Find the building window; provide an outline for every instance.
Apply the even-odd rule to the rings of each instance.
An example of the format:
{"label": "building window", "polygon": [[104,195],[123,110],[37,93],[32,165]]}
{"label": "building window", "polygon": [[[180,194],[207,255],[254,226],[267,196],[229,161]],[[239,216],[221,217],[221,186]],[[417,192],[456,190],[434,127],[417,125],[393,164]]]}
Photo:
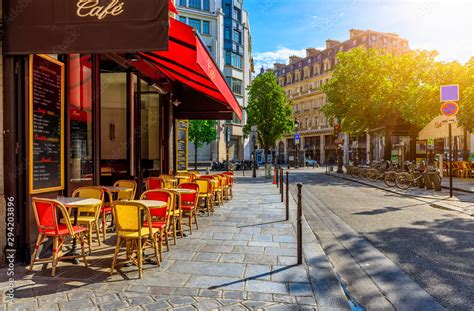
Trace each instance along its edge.
{"label": "building window", "polygon": [[187,0],[180,0],[179,3],[180,6],[182,6],[186,7],[187,5]]}
{"label": "building window", "polygon": [[210,33],[210,22],[208,21],[203,21],[202,28],[202,33],[205,34],[209,35]]}
{"label": "building window", "polygon": [[179,21],[183,23],[187,23],[187,18],[182,16],[179,16]]}
{"label": "building window", "polygon": [[235,53],[228,51],[226,51],[226,58],[225,56],[227,66],[231,66],[240,69],[242,69],[242,56],[239,55]]}
{"label": "building window", "polygon": [[241,22],[241,10],[239,8],[235,7],[234,6],[233,14],[233,16],[232,14],[234,20]]}
{"label": "building window", "polygon": [[201,10],[201,0],[189,0],[189,7],[192,8]]}
{"label": "building window", "polygon": [[207,46],[208,51],[211,53],[212,53],[212,46]]}
{"label": "building window", "polygon": [[233,32],[233,41],[237,43],[242,44],[241,37],[241,33],[239,31],[235,30]]}
{"label": "building window", "polygon": [[231,15],[231,8],[230,4],[225,4],[224,11],[226,17],[230,17]]}
{"label": "building window", "polygon": [[227,40],[231,40],[231,29],[229,27],[225,27],[224,34],[224,38]]}
{"label": "building window", "polygon": [[203,0],[203,10],[206,11],[210,11],[210,0]]}
{"label": "building window", "polygon": [[201,33],[201,21],[197,19],[189,18],[188,21],[188,25],[194,28],[200,33]]}
{"label": "building window", "polygon": [[242,96],[243,94],[242,84],[242,80],[237,79],[232,77],[226,77],[226,80],[230,87],[232,91],[235,95],[239,95]]}

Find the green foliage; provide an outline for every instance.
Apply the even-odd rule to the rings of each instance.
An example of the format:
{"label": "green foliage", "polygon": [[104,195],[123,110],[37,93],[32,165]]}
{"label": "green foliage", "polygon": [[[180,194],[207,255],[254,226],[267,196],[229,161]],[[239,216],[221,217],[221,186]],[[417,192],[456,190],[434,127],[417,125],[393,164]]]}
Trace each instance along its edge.
{"label": "green foliage", "polygon": [[461,95],[460,108],[460,112],[458,116],[461,125],[467,130],[474,133],[474,57],[465,65],[465,74],[464,78],[463,83],[460,84]]}
{"label": "green foliage", "polygon": [[256,77],[249,87],[249,102],[246,108],[247,116],[247,123],[244,128],[244,133],[248,136],[252,126],[257,126],[257,134],[259,142],[266,151],[270,150],[283,135],[291,131],[294,126],[292,115],[291,106],[281,86],[279,86],[273,73],[267,72]]}
{"label": "green foliage", "polygon": [[[440,86],[446,84],[460,84],[462,89],[473,85],[466,73],[466,67],[456,62],[448,63],[435,62],[436,52],[414,50],[399,56],[374,49],[357,48],[347,52],[338,53],[338,63],[334,69],[333,78],[322,89],[327,95],[327,104],[322,109],[328,118],[340,120],[343,131],[353,134],[363,133],[368,129],[380,127],[392,120],[399,118],[410,124],[422,128],[440,113],[439,90]],[[472,107],[472,100],[469,104],[464,104],[462,114],[467,113]],[[462,121],[464,125],[470,123],[464,117]],[[466,93],[466,101],[470,94],[474,93]]]}
{"label": "green foliage", "polygon": [[193,143],[197,147],[201,147],[205,145],[210,143],[215,140],[217,135],[216,128],[217,122],[212,120],[191,120],[189,127],[189,141]]}

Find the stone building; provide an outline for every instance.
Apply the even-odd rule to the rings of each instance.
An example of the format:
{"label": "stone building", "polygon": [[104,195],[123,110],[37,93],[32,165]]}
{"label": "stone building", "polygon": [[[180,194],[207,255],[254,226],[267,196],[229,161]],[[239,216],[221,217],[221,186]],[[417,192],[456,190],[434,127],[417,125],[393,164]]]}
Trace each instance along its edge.
{"label": "stone building", "polygon": [[[338,141],[333,138],[334,129],[330,126],[326,117],[319,109],[326,104],[326,95],[321,91],[321,87],[331,79],[333,69],[337,62],[336,56],[338,52],[348,51],[356,47],[379,48],[396,53],[402,53],[409,50],[408,41],[393,33],[383,33],[370,30],[358,30],[352,29],[349,31],[350,37],[347,41],[326,40],[325,50],[310,48],[306,49],[306,56],[302,58],[295,56],[291,56],[288,64],[274,64],[274,72],[278,82],[284,89],[288,97],[293,103],[293,115],[299,125],[298,134],[300,134],[300,147],[299,158],[301,163],[303,158],[316,160],[321,164],[327,160],[334,161],[336,156],[336,151],[342,140]],[[347,163],[351,153],[357,153],[359,159],[366,159],[370,150],[367,146],[371,139],[367,137],[357,137],[349,139],[348,135],[344,135],[344,159]],[[295,158],[296,150],[293,133],[278,143],[276,152],[281,163]]]}

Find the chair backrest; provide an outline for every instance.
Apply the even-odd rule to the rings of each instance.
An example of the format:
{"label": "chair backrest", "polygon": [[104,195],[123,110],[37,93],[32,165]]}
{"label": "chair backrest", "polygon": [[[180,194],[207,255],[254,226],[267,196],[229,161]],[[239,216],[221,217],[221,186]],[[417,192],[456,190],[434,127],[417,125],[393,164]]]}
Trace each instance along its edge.
{"label": "chair backrest", "polygon": [[179,178],[179,184],[189,183],[192,182],[192,177],[187,175],[178,175],[185,178]]}
{"label": "chair backrest", "polygon": [[64,205],[59,202],[55,200],[41,198],[37,198],[33,197],[32,200],[32,204],[35,217],[39,233],[43,233],[52,229],[55,234],[59,234],[58,212],[64,219],[70,234],[73,235],[74,233],[70,219],[66,209]]}
{"label": "chair backrest", "polygon": [[122,187],[131,189],[131,191],[119,191],[117,195],[117,199],[120,200],[133,200],[135,197],[137,187],[137,183],[135,181],[131,180],[120,180],[114,183],[115,188],[116,187]]}
{"label": "chair backrest", "polygon": [[179,189],[186,189],[195,190],[195,193],[191,194],[182,194],[181,197],[182,202],[186,202],[187,204],[191,203],[197,206],[198,201],[199,189],[199,185],[196,183],[183,183],[178,186]]}
{"label": "chair backrest", "polygon": [[171,211],[174,207],[174,196],[171,192],[164,190],[150,190],[145,192],[141,196],[141,200],[153,200],[162,201],[167,203],[167,208],[158,208],[150,209],[150,214],[153,220],[164,220],[168,221],[168,217]]}
{"label": "chair backrest", "polygon": [[202,179],[206,179],[213,180],[214,178],[214,176],[212,175],[206,175],[199,177]]}
{"label": "chair backrest", "polygon": [[[82,187],[77,189],[73,192],[72,197],[83,198],[88,198],[101,200],[103,204],[105,200],[105,193],[102,187]],[[99,206],[82,207],[78,208],[78,215],[85,214],[93,216],[97,219],[99,217],[101,209],[101,205]]]}
{"label": "chair backrest", "polygon": [[173,179],[174,177],[174,176],[166,174],[162,174],[158,177],[164,179]]}
{"label": "chair backrest", "polygon": [[150,177],[150,178],[145,179],[146,190],[164,189],[164,180],[161,178],[154,177]]}
{"label": "chair backrest", "polygon": [[[117,232],[120,236],[121,233],[132,233],[141,232],[143,225],[143,220],[151,218],[150,214],[150,210],[143,205],[138,203],[133,202],[121,201],[115,201],[113,204],[113,208],[116,225]],[[148,227],[150,231],[150,235],[152,234],[151,223],[148,223]]]}
{"label": "chair backrest", "polygon": [[199,178],[195,180],[195,183],[197,183],[199,187],[199,193],[202,194],[208,194],[212,193],[212,185],[209,179],[208,179]]}

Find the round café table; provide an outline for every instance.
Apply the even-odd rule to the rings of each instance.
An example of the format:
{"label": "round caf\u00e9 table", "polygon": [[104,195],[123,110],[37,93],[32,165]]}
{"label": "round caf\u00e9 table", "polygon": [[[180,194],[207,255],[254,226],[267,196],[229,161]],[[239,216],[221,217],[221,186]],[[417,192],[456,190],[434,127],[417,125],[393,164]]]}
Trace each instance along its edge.
{"label": "round caf\u00e9 table", "polygon": [[[92,206],[97,207],[101,205],[102,201],[98,199],[89,198],[71,197],[59,197],[55,199],[69,209],[73,209],[73,216],[74,218],[73,223],[74,227],[78,225],[77,220],[78,222],[78,209],[82,207],[88,207]],[[66,256],[77,256],[77,243],[76,238],[74,238],[71,250]],[[79,264],[78,258],[74,258],[73,261],[74,264]]]}

